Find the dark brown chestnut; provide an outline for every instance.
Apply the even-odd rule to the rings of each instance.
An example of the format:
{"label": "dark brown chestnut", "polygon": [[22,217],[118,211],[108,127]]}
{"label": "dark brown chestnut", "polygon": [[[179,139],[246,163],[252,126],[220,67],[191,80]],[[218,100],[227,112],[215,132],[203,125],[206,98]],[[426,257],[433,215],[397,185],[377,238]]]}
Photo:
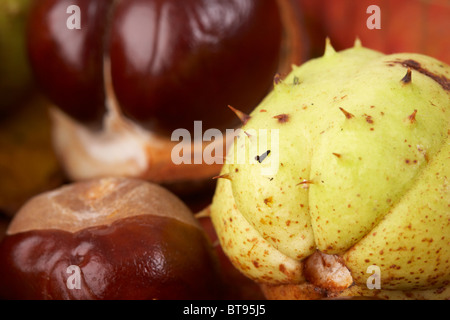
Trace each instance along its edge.
{"label": "dark brown chestnut", "polygon": [[[205,129],[212,128],[224,129],[236,125],[235,119],[226,106],[231,105],[244,111],[250,111],[265,96],[272,84],[272,80],[279,67],[282,52],[283,26],[280,4],[278,0],[132,0],[122,1],[102,0],[97,1],[81,0],[38,0],[35,5],[29,23],[28,45],[31,63],[38,82],[45,93],[63,110],[78,120],[86,122],[98,118],[104,112],[103,57],[110,57],[113,86],[122,110],[137,122],[160,132],[169,133],[178,128],[192,129],[194,120],[202,120]],[[70,16],[67,9],[74,5],[79,7],[80,29],[68,28],[66,24]]]}
{"label": "dark brown chestnut", "polygon": [[120,178],[107,178],[71,184],[35,197],[22,207],[9,226],[6,236],[0,244],[0,297],[4,299],[164,299],[220,299],[222,292],[222,281],[218,268],[216,257],[206,234],[185,204],[172,194],[160,186],[139,180]]}
{"label": "dark brown chestnut", "polygon": [[[203,150],[214,144],[208,150],[226,147],[225,128],[233,129],[238,127],[239,120],[227,106],[231,106],[244,112],[252,110],[269,91],[276,73],[287,73],[293,64],[299,64],[305,57],[301,19],[296,0],[99,0],[40,0],[35,2],[29,22],[28,51],[36,79],[42,89],[56,105],[51,111],[53,125],[52,132],[55,150],[69,179],[77,181],[108,176],[127,176],[170,185],[208,180],[218,174],[223,160],[220,155],[210,163],[203,162]],[[201,163],[179,163],[173,160],[172,152],[179,142],[187,145],[186,158],[193,159],[200,155]],[[74,28],[67,24],[76,14],[66,9],[76,5],[81,23]],[[207,141],[201,136],[211,127],[223,136]],[[180,128],[190,135],[189,139],[174,138],[169,134]],[[194,129],[194,121],[199,121],[201,129]]]}
{"label": "dark brown chestnut", "polygon": [[[105,49],[105,36],[108,13],[113,2],[112,0],[98,0],[94,1],[84,0],[47,0],[43,1],[35,1],[29,17],[27,43],[29,58],[35,79],[42,91],[60,108],[78,120],[89,123],[101,119],[105,110],[104,103],[105,97],[103,87],[103,60]],[[71,5],[77,5],[80,9],[81,28],[75,30],[67,28],[67,21],[71,15],[66,12]]]}
{"label": "dark brown chestnut", "polygon": [[122,109],[126,114],[142,124],[155,124],[158,131],[171,132],[179,127],[193,131],[194,120],[202,120],[204,129],[215,128],[224,129],[233,127],[237,124],[235,116],[228,110],[227,105],[232,105],[245,112],[249,111],[265,96],[271,85],[279,63],[283,29],[278,4],[273,0],[229,0],[225,1],[209,0],[134,0],[130,1],[119,1],[113,15],[111,27],[111,43],[110,50],[112,78],[115,91]]}

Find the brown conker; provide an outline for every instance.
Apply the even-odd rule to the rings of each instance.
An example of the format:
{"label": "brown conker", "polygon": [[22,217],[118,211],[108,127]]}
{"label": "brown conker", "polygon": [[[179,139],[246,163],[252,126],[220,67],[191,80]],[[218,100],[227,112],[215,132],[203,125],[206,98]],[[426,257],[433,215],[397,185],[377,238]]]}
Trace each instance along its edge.
{"label": "brown conker", "polygon": [[[226,138],[234,139],[227,129],[238,128],[239,120],[226,106],[230,105],[244,112],[250,112],[270,90],[276,73],[285,74],[293,65],[305,60],[307,48],[302,26],[301,13],[295,0],[234,0],[220,1],[198,0],[129,0],[125,1],[99,0],[36,0],[29,22],[28,51],[33,72],[41,90],[55,105],[51,109],[53,145],[68,180],[77,181],[108,176],[125,176],[153,181],[170,187],[197,182],[201,185],[219,173],[223,158],[216,152],[213,160],[175,163],[171,153],[181,144],[187,148],[182,151],[187,159],[201,158],[204,150],[226,150]],[[80,29],[67,28],[66,23],[70,16],[66,10],[71,4],[80,8]],[[222,135],[211,140],[203,137],[203,132],[213,128]],[[179,129],[190,135],[181,137],[175,132]]]}
{"label": "brown conker", "polygon": [[[226,107],[229,103],[249,113],[263,98],[271,88],[274,74],[282,69],[284,63],[295,63],[299,53],[285,60],[283,55],[292,48],[288,40],[287,44],[286,7],[292,11],[297,7],[291,0],[229,0],[225,1],[203,0],[96,0],[36,0],[28,24],[27,46],[33,73],[42,91],[63,111],[78,121],[85,123],[100,121],[105,112],[103,66],[105,57],[110,60],[113,86],[123,113],[135,122],[152,131],[168,136],[177,128],[186,128],[194,133],[193,122],[199,120],[203,121],[205,128],[217,128],[224,130],[239,124]],[[71,5],[79,8],[78,27],[69,26],[72,20],[70,13]]]}
{"label": "brown conker", "polygon": [[139,180],[122,178],[106,178],[71,184],[35,197],[25,204],[13,219],[0,246],[0,298],[7,299],[100,299],[105,300],[128,299],[217,299],[221,297],[222,283],[211,244],[200,225],[185,204],[170,192],[160,186]]}

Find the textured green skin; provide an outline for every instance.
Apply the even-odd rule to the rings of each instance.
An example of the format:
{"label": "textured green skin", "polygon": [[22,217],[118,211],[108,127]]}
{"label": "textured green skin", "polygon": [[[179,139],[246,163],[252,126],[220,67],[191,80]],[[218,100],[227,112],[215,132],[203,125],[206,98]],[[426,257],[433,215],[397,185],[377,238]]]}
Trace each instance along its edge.
{"label": "textured green skin", "polygon": [[[316,250],[342,256],[357,285],[364,287],[370,274],[365,272],[371,264],[381,267],[381,289],[396,291],[426,289],[428,297],[433,297],[433,288],[443,288],[450,283],[450,155],[450,94],[449,89],[450,67],[430,57],[414,54],[383,55],[354,43],[356,47],[336,53],[329,44],[324,56],[297,67],[280,83],[252,113],[242,130],[279,129],[279,169],[271,178],[261,174],[261,163],[250,161],[245,164],[233,164],[234,155],[239,147],[250,151],[258,137],[242,134],[231,149],[222,171],[229,178],[219,180],[211,208],[213,222],[224,250],[238,269],[255,281],[275,284],[304,282],[302,268],[304,259]],[[402,62],[410,60],[418,62],[421,68],[412,68],[412,80],[408,83],[402,80],[408,69]],[[279,121],[280,114],[287,115],[287,121]],[[267,150],[257,150],[258,155]]]}
{"label": "textured green skin", "polygon": [[0,97],[0,113],[8,108],[14,108],[13,104],[19,100],[26,91],[30,88],[32,81],[31,73],[26,50],[25,37],[26,39],[26,23],[29,10],[32,0],[2,0],[0,3]]}

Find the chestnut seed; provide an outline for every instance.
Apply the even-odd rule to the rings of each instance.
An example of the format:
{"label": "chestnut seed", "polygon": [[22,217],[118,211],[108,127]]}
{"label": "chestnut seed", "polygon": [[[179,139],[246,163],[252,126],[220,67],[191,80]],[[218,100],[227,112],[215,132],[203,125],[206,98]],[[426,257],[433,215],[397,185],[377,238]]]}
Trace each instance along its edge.
{"label": "chestnut seed", "polygon": [[[86,0],[40,0],[33,3],[28,23],[27,47],[30,62],[35,79],[41,90],[60,108],[75,119],[86,123],[99,122],[105,111],[104,103],[105,97],[103,87],[103,61],[105,40],[104,36],[107,25],[107,17],[111,8],[112,0],[98,0],[94,1]],[[81,27],[78,31],[67,28],[67,20],[70,16],[67,12],[67,8],[72,5],[77,5],[81,12]]]}
{"label": "chestnut seed", "polygon": [[[262,98],[273,84],[273,74],[284,74],[295,64],[299,64],[307,55],[301,16],[297,0],[126,0],[116,0],[112,5],[106,0],[103,6],[92,7],[83,0],[71,0],[70,5],[79,5],[82,17],[97,17],[94,24],[82,18],[80,30],[67,30],[65,23],[69,15],[61,9],[53,11],[54,0],[40,0],[37,5],[45,14],[33,12],[28,35],[30,56],[42,56],[41,52],[46,52],[39,66],[34,69],[45,93],[61,92],[62,100],[51,109],[53,145],[65,173],[71,182],[108,176],[122,176],[138,178],[160,183],[191,193],[199,188],[193,188],[193,183],[201,187],[213,177],[218,175],[222,161],[219,154],[212,164],[202,160],[191,164],[174,162],[172,153],[181,142],[188,147],[182,151],[187,159],[199,159],[203,151],[225,149],[227,140],[234,133],[222,132],[211,141],[200,138],[210,127],[236,129],[240,120],[228,109],[229,105],[246,113],[253,107],[253,103]],[[98,109],[91,104],[95,100],[97,89],[86,95],[81,91],[73,98],[61,88],[79,88],[77,78],[64,71],[64,60],[72,55],[61,55],[53,47],[55,40],[49,30],[63,29],[61,38],[67,37],[68,42],[58,42],[58,49],[67,53],[74,49],[83,55],[77,66],[86,66],[86,74],[77,71],[73,74],[83,76],[87,83],[97,84],[105,99],[101,112],[106,111],[96,127],[90,126],[76,113],[86,109],[88,117]],[[90,41],[88,35],[95,35],[97,40],[93,50],[99,53],[103,44],[102,62],[94,52],[80,50]],[[187,129],[190,136],[181,140],[166,134],[178,128]],[[79,32],[78,41],[71,45],[69,34]],[[65,99],[74,102],[72,106],[63,107]],[[201,121],[201,129],[194,128],[194,121]],[[55,65],[62,61],[60,77]],[[50,11],[54,12],[55,20],[47,19]],[[96,24],[104,26],[102,30],[96,30]],[[89,72],[91,67],[98,71]]]}
{"label": "chestnut seed", "polygon": [[[113,86],[122,112],[139,124],[155,132],[169,134],[175,129],[185,128],[193,132],[193,121],[202,120],[205,130],[209,128],[225,129],[234,127],[239,123],[226,106],[230,104],[247,113],[262,100],[272,85],[273,76],[280,68],[283,59],[282,55],[289,51],[283,43],[285,35],[280,6],[287,6],[285,0],[118,0],[40,0],[35,2],[29,22],[28,35],[28,49],[31,65],[37,82],[44,93],[61,109],[75,119],[84,123],[96,122],[98,126],[105,111],[105,93],[103,73],[104,58],[110,59]],[[66,9],[73,4],[80,8],[81,25],[79,31],[67,28],[66,23],[70,16]]]}
{"label": "chestnut seed", "polygon": [[193,132],[193,121],[201,120],[205,129],[214,128],[232,128],[238,124],[236,117],[228,110],[227,105],[233,105],[245,112],[249,111],[259,103],[271,87],[273,76],[277,71],[282,37],[282,25],[277,0],[229,0],[225,1],[209,0],[130,0],[118,2],[112,18],[110,51],[112,78],[115,92],[125,114],[139,123],[159,132],[169,133],[178,128],[185,128]]}
{"label": "chestnut seed", "polygon": [[216,299],[221,297],[222,285],[216,259],[207,236],[191,212],[182,201],[160,186],[139,180],[120,178],[106,178],[71,184],[38,196],[32,199],[22,207],[9,226],[6,236],[0,244],[0,298],[7,299]]}

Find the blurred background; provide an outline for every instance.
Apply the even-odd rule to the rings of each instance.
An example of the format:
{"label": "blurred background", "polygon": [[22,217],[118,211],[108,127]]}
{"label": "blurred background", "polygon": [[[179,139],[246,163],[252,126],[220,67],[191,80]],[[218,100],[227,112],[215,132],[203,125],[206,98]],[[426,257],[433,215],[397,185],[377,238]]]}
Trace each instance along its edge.
{"label": "blurred background", "polygon": [[[335,49],[340,50],[352,46],[355,37],[359,37],[364,46],[380,51],[386,54],[398,52],[415,52],[429,55],[450,64],[450,0],[363,0],[354,1],[346,0],[298,0],[303,11],[305,27],[308,31],[311,43],[313,55],[320,55],[324,46],[324,37],[329,36]],[[369,29],[366,22],[372,14],[367,13],[367,9],[372,5],[380,7],[381,29]]]}

